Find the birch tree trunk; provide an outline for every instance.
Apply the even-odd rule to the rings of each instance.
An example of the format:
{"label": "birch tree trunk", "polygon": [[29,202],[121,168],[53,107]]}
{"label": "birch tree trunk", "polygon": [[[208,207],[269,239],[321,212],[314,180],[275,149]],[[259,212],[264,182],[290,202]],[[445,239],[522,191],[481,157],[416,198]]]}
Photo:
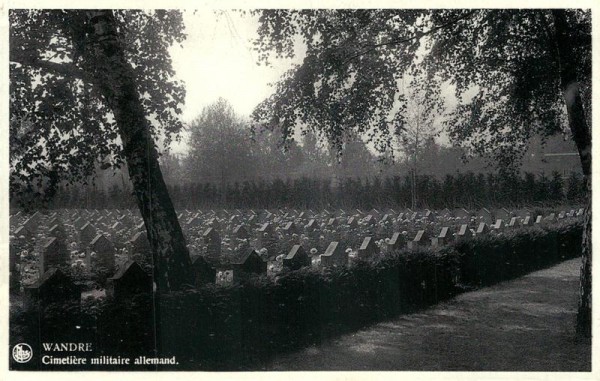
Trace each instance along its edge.
{"label": "birch tree trunk", "polygon": [[592,305],[591,270],[592,262],[591,239],[591,171],[592,160],[591,141],[591,131],[588,125],[580,92],[580,85],[577,77],[576,66],[573,59],[575,55],[570,40],[568,21],[564,10],[554,8],[552,12],[554,21],[556,49],[560,65],[560,82],[568,114],[569,126],[578,150],[588,190],[588,203],[585,213],[582,249],[582,258],[580,278],[580,296],[577,321],[577,332],[586,337],[591,337],[591,311]]}
{"label": "birch tree trunk", "polygon": [[123,150],[138,206],[144,221],[149,241],[153,249],[152,253],[155,283],[158,291],[180,290],[188,284],[193,284],[190,258],[183,234],[159,166],[158,155],[138,92],[132,67],[125,59],[124,50],[116,31],[115,21],[112,11],[108,10],[86,11],[88,25],[92,28],[90,39],[84,52],[86,62],[94,64],[91,75],[92,79],[113,112],[123,145]]}

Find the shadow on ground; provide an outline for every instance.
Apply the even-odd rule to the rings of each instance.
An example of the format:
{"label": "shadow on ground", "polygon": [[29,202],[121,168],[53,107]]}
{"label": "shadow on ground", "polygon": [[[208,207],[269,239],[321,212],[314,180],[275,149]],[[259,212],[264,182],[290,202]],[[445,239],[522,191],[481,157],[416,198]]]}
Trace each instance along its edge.
{"label": "shadow on ground", "polygon": [[477,291],[463,294],[449,301],[415,314],[405,315],[391,321],[372,326],[367,329],[343,336],[329,343],[276,358],[261,370],[277,371],[298,370],[394,370],[417,371],[591,371],[591,341],[576,340],[575,327],[579,281],[579,259],[573,259],[548,269],[529,274],[521,278]]}

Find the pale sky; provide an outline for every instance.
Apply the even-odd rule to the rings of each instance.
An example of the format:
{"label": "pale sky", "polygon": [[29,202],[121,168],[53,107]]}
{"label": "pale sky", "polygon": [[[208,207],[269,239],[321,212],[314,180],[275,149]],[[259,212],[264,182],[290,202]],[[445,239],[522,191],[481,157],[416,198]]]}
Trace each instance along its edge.
{"label": "pale sky", "polygon": [[257,20],[249,15],[243,16],[234,11],[225,11],[220,16],[209,10],[199,10],[194,13],[188,10],[183,14],[187,36],[182,48],[176,46],[171,49],[173,65],[179,79],[185,81],[187,94],[183,117],[184,122],[188,122],[201,112],[204,107],[214,102],[217,98],[222,97],[228,100],[239,115],[249,116],[256,105],[272,93],[269,83],[274,82],[292,65],[293,60],[272,60],[272,68],[257,64],[257,55],[252,49],[250,39],[257,36]]}
{"label": "pale sky", "polygon": [[[257,37],[257,18],[234,11],[215,11],[207,9],[183,11],[187,38],[181,46],[177,45],[171,48],[171,55],[177,78],[185,82],[186,90],[186,99],[182,118],[185,123],[191,122],[203,109],[221,97],[229,101],[236,113],[243,117],[248,117],[257,104],[272,94],[273,89],[268,85],[277,81],[284,72],[291,68],[294,63],[302,63],[305,51],[299,42],[296,48],[296,55],[294,59],[270,59],[271,66],[258,65],[256,52],[252,50],[251,39]],[[184,131],[181,144],[174,143],[172,148],[175,153],[184,153],[187,149],[186,141],[188,136]],[[445,96],[449,96],[453,90],[447,87]]]}

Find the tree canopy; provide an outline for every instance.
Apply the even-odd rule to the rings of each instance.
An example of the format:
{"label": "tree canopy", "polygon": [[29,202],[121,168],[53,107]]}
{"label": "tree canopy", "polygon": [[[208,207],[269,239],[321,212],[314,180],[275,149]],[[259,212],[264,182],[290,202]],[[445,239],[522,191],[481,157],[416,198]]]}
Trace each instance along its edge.
{"label": "tree canopy", "polygon": [[[10,10],[10,183],[12,192],[17,192],[26,187],[47,197],[52,195],[56,184],[61,181],[84,181],[93,173],[95,163],[101,161],[104,167],[117,166],[124,162],[122,143],[114,116],[100,90],[92,84],[94,74],[99,68],[89,55],[82,54],[91,35],[90,24],[85,21],[85,10]],[[138,92],[155,141],[160,137],[167,144],[177,138],[182,126],[180,119],[185,93],[184,84],[175,80],[168,49],[172,44],[180,43],[185,37],[181,14],[177,11],[114,10],[113,14],[118,35],[127,60],[131,64]]]}
{"label": "tree canopy", "polygon": [[300,42],[306,46],[306,56],[303,62],[286,73],[276,85],[274,94],[256,108],[253,118],[262,125],[281,129],[288,138],[297,124],[323,131],[328,139],[340,147],[347,130],[367,135],[381,152],[390,149],[394,129],[403,129],[406,123],[405,110],[408,100],[397,84],[402,78],[425,77],[423,88],[427,94],[425,106],[431,111],[440,106],[443,86],[454,86],[457,103],[445,124],[451,139],[478,154],[488,154],[502,166],[510,165],[521,156],[529,139],[536,134],[551,135],[565,129],[567,118],[560,74],[565,67],[575,67],[589,124],[591,69],[591,15],[587,10],[567,10],[562,14],[568,27],[567,35],[572,53],[561,61],[557,46],[557,25],[552,10],[485,10],[477,9],[419,10],[391,9],[328,10],[263,10],[255,12],[259,15],[259,36],[255,43],[261,61],[268,64],[270,57],[291,57],[294,53],[294,46]]}

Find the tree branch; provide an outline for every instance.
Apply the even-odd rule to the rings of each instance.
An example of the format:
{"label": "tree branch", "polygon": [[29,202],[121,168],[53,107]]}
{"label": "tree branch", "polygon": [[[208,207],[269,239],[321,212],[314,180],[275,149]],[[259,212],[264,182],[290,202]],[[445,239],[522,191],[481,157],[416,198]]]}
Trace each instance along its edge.
{"label": "tree branch", "polygon": [[59,63],[41,59],[36,51],[27,51],[14,49],[10,48],[10,62],[41,69],[47,72],[67,77],[77,78],[86,81],[91,81],[91,77],[84,71],[71,63]]}
{"label": "tree branch", "polygon": [[347,58],[344,62],[345,64],[359,57],[369,53],[375,50],[380,47],[391,45],[396,45],[408,42],[419,39],[427,35],[433,34],[439,30],[443,29],[456,23],[467,18],[471,17],[478,10],[471,10],[462,16],[435,27],[427,31],[423,32],[417,32],[414,36],[398,39],[392,39],[388,41],[377,44],[365,45],[370,48]]}

